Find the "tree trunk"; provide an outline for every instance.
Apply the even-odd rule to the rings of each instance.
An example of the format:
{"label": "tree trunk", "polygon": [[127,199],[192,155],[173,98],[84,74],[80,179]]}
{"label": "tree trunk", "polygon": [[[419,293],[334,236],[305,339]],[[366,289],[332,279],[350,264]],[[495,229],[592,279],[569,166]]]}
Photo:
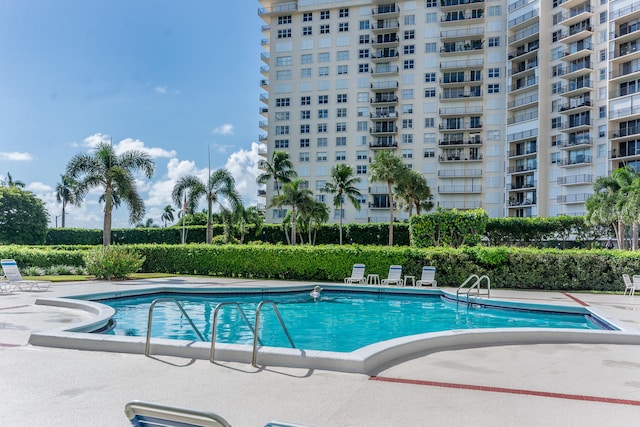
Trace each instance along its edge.
{"label": "tree trunk", "polygon": [[105,196],[104,220],[103,225],[103,245],[106,247],[110,246],[111,240],[112,210],[113,209],[112,200],[112,189],[108,187]]}
{"label": "tree trunk", "polygon": [[632,225],[632,250],[635,251],[638,249],[638,221],[634,221]]}
{"label": "tree trunk", "polygon": [[393,246],[393,213],[394,215],[393,201],[392,186],[391,182],[388,182],[388,187],[389,203],[390,205],[389,210],[390,214],[389,231],[389,240],[388,244],[389,246]]}
{"label": "tree trunk", "polygon": [[620,219],[618,219],[618,248],[621,249],[625,249],[624,227],[624,222]]}
{"label": "tree trunk", "polygon": [[292,207],[291,224],[291,243],[292,245],[296,245],[296,211],[295,207]]}
{"label": "tree trunk", "polygon": [[206,243],[209,244],[212,242],[212,232],[213,228],[212,219],[212,201],[210,197],[207,197],[208,203],[207,227],[206,238]]}
{"label": "tree trunk", "polygon": [[61,223],[61,228],[65,228],[65,212],[66,202],[63,198],[62,205]]}
{"label": "tree trunk", "polygon": [[343,216],[342,203],[340,203],[338,207],[339,207],[340,212],[339,223],[339,244],[342,245],[343,243],[343,232],[342,234],[343,226]]}

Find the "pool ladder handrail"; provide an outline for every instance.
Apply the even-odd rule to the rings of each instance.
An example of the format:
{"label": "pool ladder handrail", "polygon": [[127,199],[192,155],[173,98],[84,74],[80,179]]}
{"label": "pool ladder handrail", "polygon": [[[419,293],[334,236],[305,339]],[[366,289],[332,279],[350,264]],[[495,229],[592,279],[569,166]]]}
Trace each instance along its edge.
{"label": "pool ladder handrail", "polygon": [[202,341],[207,341],[202,334],[198,329],[191,318],[186,312],[178,300],[174,298],[158,298],[152,302],[149,308],[148,320],[147,329],[145,349],[145,356],[150,356],[150,342],[152,329],[153,311],[156,305],[161,302],[172,302],[176,305],[183,315],[187,320],[192,328],[198,336]]}
{"label": "pool ladder handrail", "polygon": [[[479,297],[480,294],[480,287],[484,279],[486,279],[487,285],[487,297],[491,296],[490,295],[491,282],[489,277],[486,275],[479,276],[475,274],[471,274],[457,289],[456,296],[456,302],[460,301],[459,300],[460,293],[466,294],[466,300],[469,305],[469,295],[471,291],[475,289]],[[475,278],[476,280],[467,288],[464,287]]]}
{"label": "pool ladder handrail", "polygon": [[286,327],[279,311],[274,301],[266,300],[260,302],[257,307],[256,310],[254,338],[252,357],[252,366],[257,368],[257,352],[258,348],[257,346],[259,337],[258,336],[260,315],[262,308],[266,303],[272,306],[277,317],[290,343],[292,348],[296,348],[287,328]]}
{"label": "pool ladder handrail", "polygon": [[255,330],[251,324],[244,311],[238,302],[222,302],[217,305],[212,316],[212,334],[210,354],[210,362],[214,364],[215,345],[217,333],[217,328],[218,314],[221,308],[225,306],[233,306],[237,307],[240,314],[249,328],[255,339],[256,334]]}

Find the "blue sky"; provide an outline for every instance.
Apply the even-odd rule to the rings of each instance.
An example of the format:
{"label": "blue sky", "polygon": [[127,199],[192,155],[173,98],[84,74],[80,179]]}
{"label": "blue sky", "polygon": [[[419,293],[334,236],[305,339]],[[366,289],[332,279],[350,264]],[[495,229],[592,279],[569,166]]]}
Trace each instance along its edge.
{"label": "blue sky", "polygon": [[[139,187],[146,202],[148,217],[159,223],[163,207],[171,203],[170,193],[176,179],[186,174],[197,174],[206,179],[209,150],[212,169],[228,167],[236,178],[246,206],[257,203],[255,177],[257,173],[259,121],[260,93],[261,20],[256,13],[260,3],[250,0],[230,1],[208,0],[1,0],[0,5],[0,176],[4,178],[9,173],[46,202],[53,226],[61,206],[55,202],[55,186],[73,155],[89,151],[96,142],[110,139],[117,150],[140,149],[148,151],[156,161],[156,173],[152,181],[141,181]],[[97,202],[98,194],[88,194],[83,207],[69,207],[68,227],[102,227],[102,207]],[[114,227],[128,227],[126,210],[123,206],[114,217]]]}

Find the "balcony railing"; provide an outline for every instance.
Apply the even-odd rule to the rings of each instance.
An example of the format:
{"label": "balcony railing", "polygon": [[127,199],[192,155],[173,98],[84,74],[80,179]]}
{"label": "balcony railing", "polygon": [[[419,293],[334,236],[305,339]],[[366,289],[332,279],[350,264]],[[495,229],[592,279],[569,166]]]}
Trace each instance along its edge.
{"label": "balcony railing", "polygon": [[536,94],[512,101],[509,102],[507,106],[509,108],[513,108],[526,105],[537,102],[539,99],[539,97],[537,93]]}
{"label": "balcony railing", "polygon": [[509,38],[508,43],[511,44],[535,34],[539,33],[539,24],[536,24],[532,26],[519,31],[514,35],[510,37]]}
{"label": "balcony railing", "polygon": [[482,145],[482,139],[480,138],[473,138],[471,139],[466,139],[468,140],[460,139],[443,139],[439,140],[438,145],[441,146],[445,146],[468,145]]}
{"label": "balcony railing", "polygon": [[588,164],[592,163],[592,157],[588,155],[581,155],[579,156],[574,157],[576,158],[571,158],[561,159],[557,164],[560,166],[570,166],[584,164]]}
{"label": "balcony railing", "polygon": [[564,185],[585,184],[589,184],[593,182],[593,175],[589,174],[578,174],[580,175],[575,175],[563,177],[558,177],[557,181],[557,185]]}
{"label": "balcony railing", "polygon": [[590,193],[581,193],[577,194],[561,195],[557,196],[557,203],[581,203],[586,201],[591,195]]}
{"label": "balcony railing", "polygon": [[526,172],[537,170],[537,162],[532,162],[534,163],[528,163],[528,164],[512,166],[508,167],[508,168],[507,172],[511,174],[515,173]]}
{"label": "balcony railing", "polygon": [[611,110],[609,114],[609,119],[614,119],[625,116],[640,114],[640,106],[634,106],[632,107],[624,108]]}

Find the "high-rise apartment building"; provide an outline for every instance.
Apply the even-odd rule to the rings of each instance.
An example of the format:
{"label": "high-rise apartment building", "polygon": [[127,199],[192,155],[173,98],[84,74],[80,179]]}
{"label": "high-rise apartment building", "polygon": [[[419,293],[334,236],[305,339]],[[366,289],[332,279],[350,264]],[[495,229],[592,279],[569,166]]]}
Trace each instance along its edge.
{"label": "high-rise apartment building", "polygon": [[[331,205],[331,196],[320,192],[335,163],[350,163],[361,180],[361,211],[344,204],[346,222],[379,222],[389,220],[386,184],[369,181],[368,168],[377,150],[392,150],[412,169],[424,175],[432,190],[435,205],[447,209],[484,208],[492,217],[582,215],[595,179],[625,164],[635,165],[640,159],[640,34],[640,2],[595,0],[397,0],[307,0],[291,1],[261,0],[260,16],[264,19],[262,100],[266,105],[259,110],[267,120],[261,123],[267,158],[275,150],[288,151],[298,173],[320,200]],[[266,221],[278,221],[285,212],[269,208]],[[276,192],[272,182],[266,189],[267,200]],[[333,210],[332,220],[337,220],[340,213]],[[407,217],[398,210],[397,218]]]}

